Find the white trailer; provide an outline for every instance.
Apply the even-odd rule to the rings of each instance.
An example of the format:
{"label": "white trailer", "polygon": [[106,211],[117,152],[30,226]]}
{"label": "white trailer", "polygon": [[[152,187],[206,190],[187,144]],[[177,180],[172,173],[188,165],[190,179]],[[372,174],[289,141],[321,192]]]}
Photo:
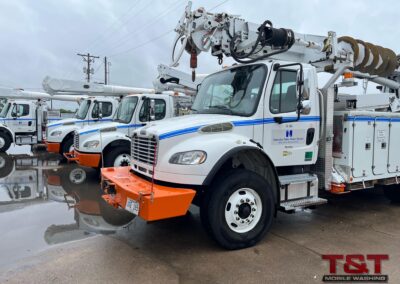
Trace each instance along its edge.
{"label": "white trailer", "polygon": [[[186,214],[191,203],[200,206],[201,221],[209,234],[225,249],[238,249],[254,245],[268,233],[277,210],[292,212],[322,204],[327,201],[317,195],[320,188],[331,193],[347,193],[377,185],[385,187],[393,201],[400,198],[398,182],[400,158],[394,148],[400,141],[398,104],[400,84],[394,80],[398,63],[396,55],[392,50],[348,37],[337,37],[333,31],[323,36],[296,33],[289,29],[275,28],[269,20],[260,25],[252,23],[228,13],[211,13],[202,8],[192,11],[190,2],[175,30],[177,34],[176,42],[182,40],[183,48],[177,52],[172,65],[176,65],[184,49],[191,54],[191,68],[195,71],[197,54],[211,50],[221,64],[224,56],[229,56],[241,63],[207,76],[199,87],[193,106],[194,114],[154,123],[133,133],[130,167],[108,168],[102,170],[103,188],[107,194],[104,198],[112,205],[124,208],[149,222]],[[352,97],[342,94],[345,87],[354,85],[354,78],[362,78],[366,86],[369,81],[385,86],[385,93],[374,94],[378,100],[364,99],[364,94]],[[324,86],[318,83],[317,72],[326,72],[332,75]],[[343,76],[342,82],[336,83]]]}

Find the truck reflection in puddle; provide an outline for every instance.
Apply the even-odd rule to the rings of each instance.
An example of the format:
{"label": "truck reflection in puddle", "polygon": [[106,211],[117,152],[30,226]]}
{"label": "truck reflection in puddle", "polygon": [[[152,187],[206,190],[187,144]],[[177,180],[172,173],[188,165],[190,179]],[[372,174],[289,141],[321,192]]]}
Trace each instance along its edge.
{"label": "truck reflection in puddle", "polygon": [[52,155],[38,155],[34,156],[26,155],[16,155],[0,154],[0,204],[8,204],[32,201],[43,201],[47,199],[46,190],[43,183],[43,169],[50,168],[58,167],[59,162],[56,156]]}
{"label": "truck reflection in puddle", "polygon": [[135,216],[124,210],[115,208],[111,206],[102,199],[102,194],[99,184],[99,174],[96,170],[81,167],[75,164],[68,164],[61,168],[45,171],[45,181],[48,192],[49,199],[59,202],[64,202],[69,209],[74,210],[74,224],[60,225],[53,225],[48,228],[45,233],[45,239],[48,244],[52,244],[84,238],[93,233],[110,234],[114,233],[118,230],[126,227],[132,222]]}

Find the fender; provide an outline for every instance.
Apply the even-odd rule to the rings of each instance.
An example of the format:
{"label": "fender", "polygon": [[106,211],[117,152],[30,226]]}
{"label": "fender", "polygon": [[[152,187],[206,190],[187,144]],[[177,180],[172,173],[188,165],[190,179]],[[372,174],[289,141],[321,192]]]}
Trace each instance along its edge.
{"label": "fender", "polygon": [[128,146],[129,150],[130,148],[130,140],[118,139],[119,140],[115,140],[108,144],[104,147],[103,152],[107,151],[112,148],[117,147]]}
{"label": "fender", "polygon": [[74,131],[70,131],[72,132],[67,133],[63,139],[61,143],[62,144],[69,138],[72,136],[73,139],[74,135]]}
{"label": "fender", "polygon": [[274,174],[277,185],[277,188],[274,189],[274,191],[276,199],[276,204],[279,204],[280,198],[280,183],[278,175],[276,168],[273,163],[269,156],[263,151],[261,149],[251,146],[240,146],[232,149],[225,153],[218,161],[213,167],[207,176],[203,183],[203,186],[209,186],[217,173],[220,169],[227,161],[238,153],[245,150],[258,151],[260,155],[264,157],[271,167],[272,170]]}
{"label": "fender", "polygon": [[13,132],[10,128],[5,125],[0,125],[0,132],[3,132],[7,134],[11,137],[13,144],[15,140],[15,133],[13,133]]}

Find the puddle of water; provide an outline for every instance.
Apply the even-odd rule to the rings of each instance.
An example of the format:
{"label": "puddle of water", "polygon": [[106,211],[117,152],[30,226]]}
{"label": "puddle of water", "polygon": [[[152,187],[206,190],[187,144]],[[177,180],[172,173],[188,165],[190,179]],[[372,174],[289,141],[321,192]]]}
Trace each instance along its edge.
{"label": "puddle of water", "polygon": [[[59,157],[42,151],[34,154],[12,154],[0,155],[0,267],[5,267],[11,265],[20,259],[29,256],[58,244],[83,239],[98,233],[103,234],[112,234],[129,224],[133,219],[133,215],[123,210],[114,208],[107,204],[101,197],[102,193],[99,184],[99,172],[95,170],[81,167],[76,164],[64,164]],[[16,147],[11,149],[11,153],[21,153],[24,147]]]}

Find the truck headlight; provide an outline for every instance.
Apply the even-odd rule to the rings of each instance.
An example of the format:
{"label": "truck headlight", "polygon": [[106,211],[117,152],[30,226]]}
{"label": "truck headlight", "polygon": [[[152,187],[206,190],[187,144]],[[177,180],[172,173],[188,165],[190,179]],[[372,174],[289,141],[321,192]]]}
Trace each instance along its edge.
{"label": "truck headlight", "polygon": [[198,150],[193,150],[195,151],[180,152],[176,153],[169,158],[169,163],[173,164],[190,165],[195,165],[204,163],[207,157],[207,156],[206,152]]}
{"label": "truck headlight", "polygon": [[83,144],[83,147],[86,148],[95,148],[99,145],[100,141],[98,140],[90,140],[92,141],[88,141]]}
{"label": "truck headlight", "polygon": [[61,136],[62,135],[62,131],[54,131],[50,133],[50,136],[54,136],[53,137],[57,136]]}

